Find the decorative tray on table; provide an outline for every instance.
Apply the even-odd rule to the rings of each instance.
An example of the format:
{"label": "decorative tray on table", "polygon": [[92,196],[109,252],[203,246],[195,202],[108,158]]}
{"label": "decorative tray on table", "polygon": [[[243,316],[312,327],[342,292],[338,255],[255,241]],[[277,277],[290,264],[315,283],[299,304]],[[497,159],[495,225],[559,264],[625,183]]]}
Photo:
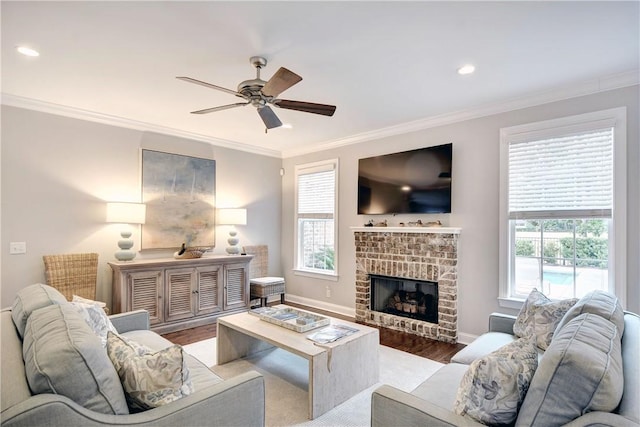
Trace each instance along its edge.
{"label": "decorative tray on table", "polygon": [[287,308],[269,307],[258,307],[260,308],[250,310],[249,313],[258,316],[260,319],[300,333],[323,326],[330,325],[330,319],[322,316],[288,307]]}

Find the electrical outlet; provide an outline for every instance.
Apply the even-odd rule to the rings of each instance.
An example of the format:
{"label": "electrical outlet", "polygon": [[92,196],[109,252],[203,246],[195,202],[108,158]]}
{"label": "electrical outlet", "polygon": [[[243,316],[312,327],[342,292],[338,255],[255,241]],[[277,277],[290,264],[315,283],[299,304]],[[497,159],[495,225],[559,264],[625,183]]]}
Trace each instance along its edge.
{"label": "electrical outlet", "polygon": [[329,298],[331,297],[331,290],[329,286],[327,286],[326,289],[326,297]]}
{"label": "electrical outlet", "polygon": [[10,242],[10,254],[25,254],[26,252],[26,242]]}

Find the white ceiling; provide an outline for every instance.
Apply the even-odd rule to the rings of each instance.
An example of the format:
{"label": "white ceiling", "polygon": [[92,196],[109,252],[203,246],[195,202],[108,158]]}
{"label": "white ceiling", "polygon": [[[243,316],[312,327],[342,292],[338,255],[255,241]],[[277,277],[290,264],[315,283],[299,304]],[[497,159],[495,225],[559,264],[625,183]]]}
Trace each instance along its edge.
{"label": "white ceiling", "polygon": [[[640,49],[639,1],[628,2],[460,2],[450,1],[428,2],[310,2],[306,1],[268,2],[175,1],[107,2],[83,1],[59,2],[2,1],[2,102],[12,105],[38,105],[108,117],[127,119],[131,123],[275,155],[288,155],[360,140],[370,135],[405,129],[429,119],[547,93],[614,75],[638,76]],[[337,105],[334,117],[273,108],[283,122],[292,124],[292,129],[273,129],[267,135],[255,108],[248,106],[195,116],[190,111],[238,102],[233,95],[177,80],[175,76],[187,76],[235,90],[239,82],[256,76],[248,58],[255,55],[265,56],[269,62],[261,76],[266,81],[281,65],[302,76],[304,80],[282,94],[281,98]],[[14,47],[25,44],[41,52],[38,58],[21,56]],[[455,69],[466,63],[476,64],[476,74],[459,76]]]}

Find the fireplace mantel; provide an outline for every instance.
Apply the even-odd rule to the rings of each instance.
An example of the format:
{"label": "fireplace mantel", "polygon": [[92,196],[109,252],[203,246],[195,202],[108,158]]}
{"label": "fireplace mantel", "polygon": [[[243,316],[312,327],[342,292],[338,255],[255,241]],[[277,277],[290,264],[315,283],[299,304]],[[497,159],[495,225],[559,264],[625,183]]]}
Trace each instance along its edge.
{"label": "fireplace mantel", "polygon": [[377,227],[353,226],[349,228],[354,232],[374,232],[382,233],[386,232],[393,233],[415,233],[438,234],[460,234],[462,228],[456,227]]}

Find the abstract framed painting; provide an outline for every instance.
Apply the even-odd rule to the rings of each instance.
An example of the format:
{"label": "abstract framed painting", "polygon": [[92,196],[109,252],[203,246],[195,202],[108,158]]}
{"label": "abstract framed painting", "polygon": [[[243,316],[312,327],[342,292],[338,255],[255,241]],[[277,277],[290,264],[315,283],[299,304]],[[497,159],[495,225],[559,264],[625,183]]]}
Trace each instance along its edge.
{"label": "abstract framed painting", "polygon": [[215,247],[215,199],[216,169],[215,160],[142,149],[142,200],[146,205],[146,220],[142,228],[141,249],[171,249],[179,247],[184,243],[188,246]]}

